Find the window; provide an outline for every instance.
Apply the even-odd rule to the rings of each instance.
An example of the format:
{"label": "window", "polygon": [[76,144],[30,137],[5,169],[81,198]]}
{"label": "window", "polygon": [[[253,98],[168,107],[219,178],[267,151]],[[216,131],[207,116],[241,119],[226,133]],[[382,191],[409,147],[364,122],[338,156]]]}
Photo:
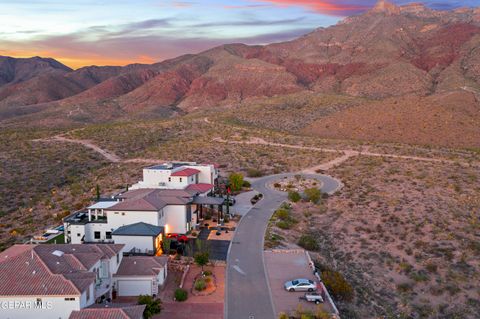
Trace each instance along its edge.
{"label": "window", "polygon": [[94,238],[96,239],[100,239],[101,238],[101,234],[100,231],[95,231],[94,234]]}
{"label": "window", "polygon": [[116,257],[117,264],[119,264],[120,260],[120,254],[117,254]]}
{"label": "window", "polygon": [[82,235],[79,233],[77,233],[77,237],[80,237]]}
{"label": "window", "polygon": [[182,178],[180,176],[179,181],[182,182]]}
{"label": "window", "polygon": [[120,212],[115,212],[113,213],[118,215],[119,213]]}
{"label": "window", "polygon": [[87,303],[90,299],[90,287],[91,286],[87,287],[86,292],[86,297]]}
{"label": "window", "polygon": [[123,216],[125,216],[125,213],[123,212],[120,214]]}
{"label": "window", "polygon": [[106,232],[106,239],[112,239],[112,232]]}
{"label": "window", "polygon": [[170,178],[169,176],[168,181],[171,182],[171,177]]}
{"label": "window", "polygon": [[64,298],[65,301],[75,301],[75,300],[74,296],[73,298]]}

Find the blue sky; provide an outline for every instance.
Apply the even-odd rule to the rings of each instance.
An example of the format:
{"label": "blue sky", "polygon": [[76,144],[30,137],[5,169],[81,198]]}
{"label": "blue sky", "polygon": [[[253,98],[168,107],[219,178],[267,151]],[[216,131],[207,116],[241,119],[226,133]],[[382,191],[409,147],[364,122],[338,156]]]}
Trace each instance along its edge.
{"label": "blue sky", "polygon": [[[345,16],[361,13],[374,5],[376,0],[353,1],[349,0],[329,0],[325,1],[307,0],[235,0],[231,1],[215,0],[189,1],[159,0],[113,1],[73,0],[69,1],[49,0],[24,0],[6,1],[0,0],[0,55],[23,57],[39,55],[53,57],[74,68],[90,64],[105,65],[109,64],[122,65],[135,62],[152,63],[186,53],[195,53],[223,43],[240,42],[251,44],[261,44],[289,40],[319,27],[335,24]],[[480,0],[447,1],[443,0],[428,0],[423,2],[435,9],[448,9],[464,6],[480,6]],[[397,5],[410,2],[398,0]]]}

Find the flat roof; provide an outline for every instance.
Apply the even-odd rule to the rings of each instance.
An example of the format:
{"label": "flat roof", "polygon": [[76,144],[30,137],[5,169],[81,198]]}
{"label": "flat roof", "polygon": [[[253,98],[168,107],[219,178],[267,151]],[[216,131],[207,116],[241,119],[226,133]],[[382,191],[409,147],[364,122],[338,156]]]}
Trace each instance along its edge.
{"label": "flat roof", "polygon": [[108,201],[101,201],[94,204],[86,208],[89,209],[104,209],[109,208],[113,206],[119,202],[116,200],[112,200]]}

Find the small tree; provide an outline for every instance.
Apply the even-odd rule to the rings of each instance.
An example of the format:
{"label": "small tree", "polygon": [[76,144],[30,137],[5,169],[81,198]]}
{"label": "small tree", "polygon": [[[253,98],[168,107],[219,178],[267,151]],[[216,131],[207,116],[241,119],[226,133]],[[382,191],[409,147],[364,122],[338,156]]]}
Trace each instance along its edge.
{"label": "small tree", "polygon": [[296,191],[290,191],[288,194],[288,198],[290,201],[295,203],[301,200],[301,195]]}
{"label": "small tree", "polygon": [[202,274],[203,274],[204,266],[208,264],[209,260],[209,253],[207,252],[197,252],[194,256],[195,263],[199,266],[200,266],[202,270]]}
{"label": "small tree", "polygon": [[244,178],[242,174],[240,173],[231,173],[229,176],[229,183],[233,191],[239,191],[242,189]]}
{"label": "small tree", "polygon": [[159,299],[154,299],[152,296],[148,295],[140,295],[138,298],[138,304],[141,305],[146,305],[146,307],[143,314],[144,318],[148,319],[161,312],[162,309],[161,304],[161,300]]}
{"label": "small tree", "polygon": [[169,254],[170,252],[171,243],[171,239],[169,238],[164,238],[162,242],[162,247],[164,255],[165,254]]}
{"label": "small tree", "polygon": [[96,200],[99,201],[101,196],[100,192],[100,188],[98,184],[96,184]]}
{"label": "small tree", "polygon": [[317,203],[320,201],[321,197],[321,191],[317,188],[310,188],[305,190],[305,195],[306,195],[308,200],[316,204]]}

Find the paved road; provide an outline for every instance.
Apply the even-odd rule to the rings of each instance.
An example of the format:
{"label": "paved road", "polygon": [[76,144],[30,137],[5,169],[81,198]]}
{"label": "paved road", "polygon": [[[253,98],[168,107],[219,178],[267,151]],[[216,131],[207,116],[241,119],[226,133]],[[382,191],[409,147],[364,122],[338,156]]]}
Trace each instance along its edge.
{"label": "paved road", "polygon": [[[263,255],[264,234],[270,218],[273,213],[287,197],[286,193],[267,188],[266,185],[286,176],[291,176],[295,174],[279,174],[252,180],[252,188],[264,194],[264,198],[260,201],[241,219],[232,242],[227,259],[227,265],[225,315],[226,319],[271,319],[275,318],[269,286],[265,271]],[[302,174],[307,177],[319,179],[322,183],[322,192],[331,193],[335,192],[341,185],[338,181],[328,176],[315,174]]]}

